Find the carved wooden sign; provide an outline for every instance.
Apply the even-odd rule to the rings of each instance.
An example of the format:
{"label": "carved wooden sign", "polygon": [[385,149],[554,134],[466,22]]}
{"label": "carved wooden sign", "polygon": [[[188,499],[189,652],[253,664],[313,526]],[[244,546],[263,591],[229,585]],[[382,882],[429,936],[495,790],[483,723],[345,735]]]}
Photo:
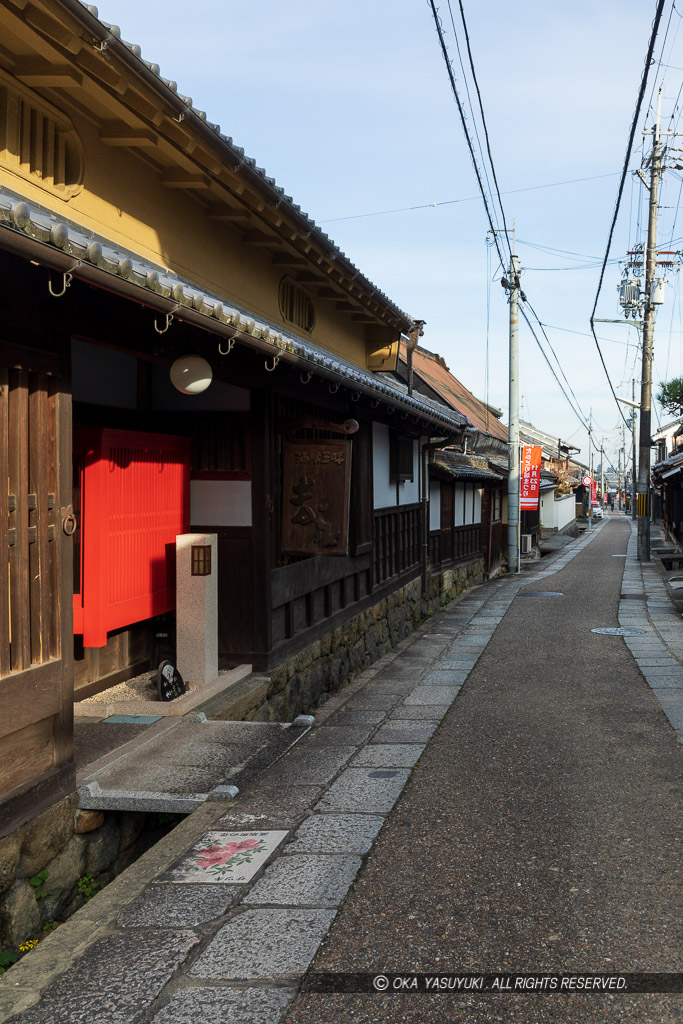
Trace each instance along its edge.
{"label": "carved wooden sign", "polygon": [[351,468],[351,441],[290,441],[284,443],[282,549],[284,553],[303,555],[344,555],[348,554],[349,512]]}

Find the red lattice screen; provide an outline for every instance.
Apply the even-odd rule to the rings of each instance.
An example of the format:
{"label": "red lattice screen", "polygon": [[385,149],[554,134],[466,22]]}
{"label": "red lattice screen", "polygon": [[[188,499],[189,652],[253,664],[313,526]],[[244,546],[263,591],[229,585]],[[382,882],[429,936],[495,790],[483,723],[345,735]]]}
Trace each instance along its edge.
{"label": "red lattice screen", "polygon": [[175,538],[189,529],[189,438],[109,429],[74,431],[75,474],[80,477],[80,542],[77,546],[76,576],[80,592],[74,596],[74,633],[83,634],[84,647],[106,646],[107,632],[172,610],[175,606]]}

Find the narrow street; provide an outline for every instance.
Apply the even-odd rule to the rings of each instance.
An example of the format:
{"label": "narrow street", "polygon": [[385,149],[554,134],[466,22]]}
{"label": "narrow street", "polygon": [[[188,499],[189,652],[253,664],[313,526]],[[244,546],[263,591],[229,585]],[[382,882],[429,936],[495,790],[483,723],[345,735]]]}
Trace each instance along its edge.
{"label": "narrow street", "polygon": [[[680,971],[680,946],[676,937],[680,891],[680,849],[675,832],[681,817],[676,808],[677,739],[622,638],[591,633],[596,626],[615,626],[630,523],[614,517],[584,551],[546,582],[522,586],[419,762],[315,962],[313,971],[425,972]],[[324,1020],[384,1021],[674,1021],[681,996],[525,995],[301,995],[286,1018],[293,1024]],[[452,657],[446,649],[429,674],[429,683],[448,685]],[[504,610],[502,600],[492,599],[477,620],[482,631]],[[433,642],[447,643],[449,613],[434,627]]]}
{"label": "narrow street", "polygon": [[[319,709],[314,729],[229,805],[207,801],[11,972],[0,1003],[0,1019],[19,1024],[192,1024],[208,1018],[242,1024],[338,1022],[629,1022],[671,1024],[679,1019],[680,992],[650,994],[525,992],[374,992],[373,975],[508,972],[673,973],[681,969],[676,932],[680,902],[680,850],[674,830],[681,817],[677,776],[683,646],[679,619],[653,576],[637,562],[630,520],[613,515],[594,531],[515,578],[498,579],[464,595]],[[236,834],[268,837],[271,850],[243,885],[196,875],[198,841]],[[641,631],[629,639],[590,631],[620,624]],[[356,971],[366,975],[365,987],[352,982]]]}

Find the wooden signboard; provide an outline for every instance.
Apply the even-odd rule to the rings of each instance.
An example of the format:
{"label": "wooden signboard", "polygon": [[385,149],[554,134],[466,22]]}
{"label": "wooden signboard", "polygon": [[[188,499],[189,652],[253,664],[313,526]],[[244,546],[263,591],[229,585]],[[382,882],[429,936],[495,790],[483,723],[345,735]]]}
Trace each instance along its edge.
{"label": "wooden signboard", "polygon": [[282,549],[284,553],[302,555],[348,555],[350,485],[351,473],[351,442],[347,440],[337,441],[317,440],[313,441],[290,441],[284,443]]}

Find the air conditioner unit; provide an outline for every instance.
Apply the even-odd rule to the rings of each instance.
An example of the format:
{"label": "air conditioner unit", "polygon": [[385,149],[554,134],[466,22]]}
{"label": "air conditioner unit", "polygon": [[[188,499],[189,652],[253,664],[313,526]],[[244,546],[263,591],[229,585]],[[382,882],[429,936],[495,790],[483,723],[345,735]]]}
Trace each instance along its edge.
{"label": "air conditioner unit", "polygon": [[520,554],[530,554],[532,547],[532,534],[520,534]]}

